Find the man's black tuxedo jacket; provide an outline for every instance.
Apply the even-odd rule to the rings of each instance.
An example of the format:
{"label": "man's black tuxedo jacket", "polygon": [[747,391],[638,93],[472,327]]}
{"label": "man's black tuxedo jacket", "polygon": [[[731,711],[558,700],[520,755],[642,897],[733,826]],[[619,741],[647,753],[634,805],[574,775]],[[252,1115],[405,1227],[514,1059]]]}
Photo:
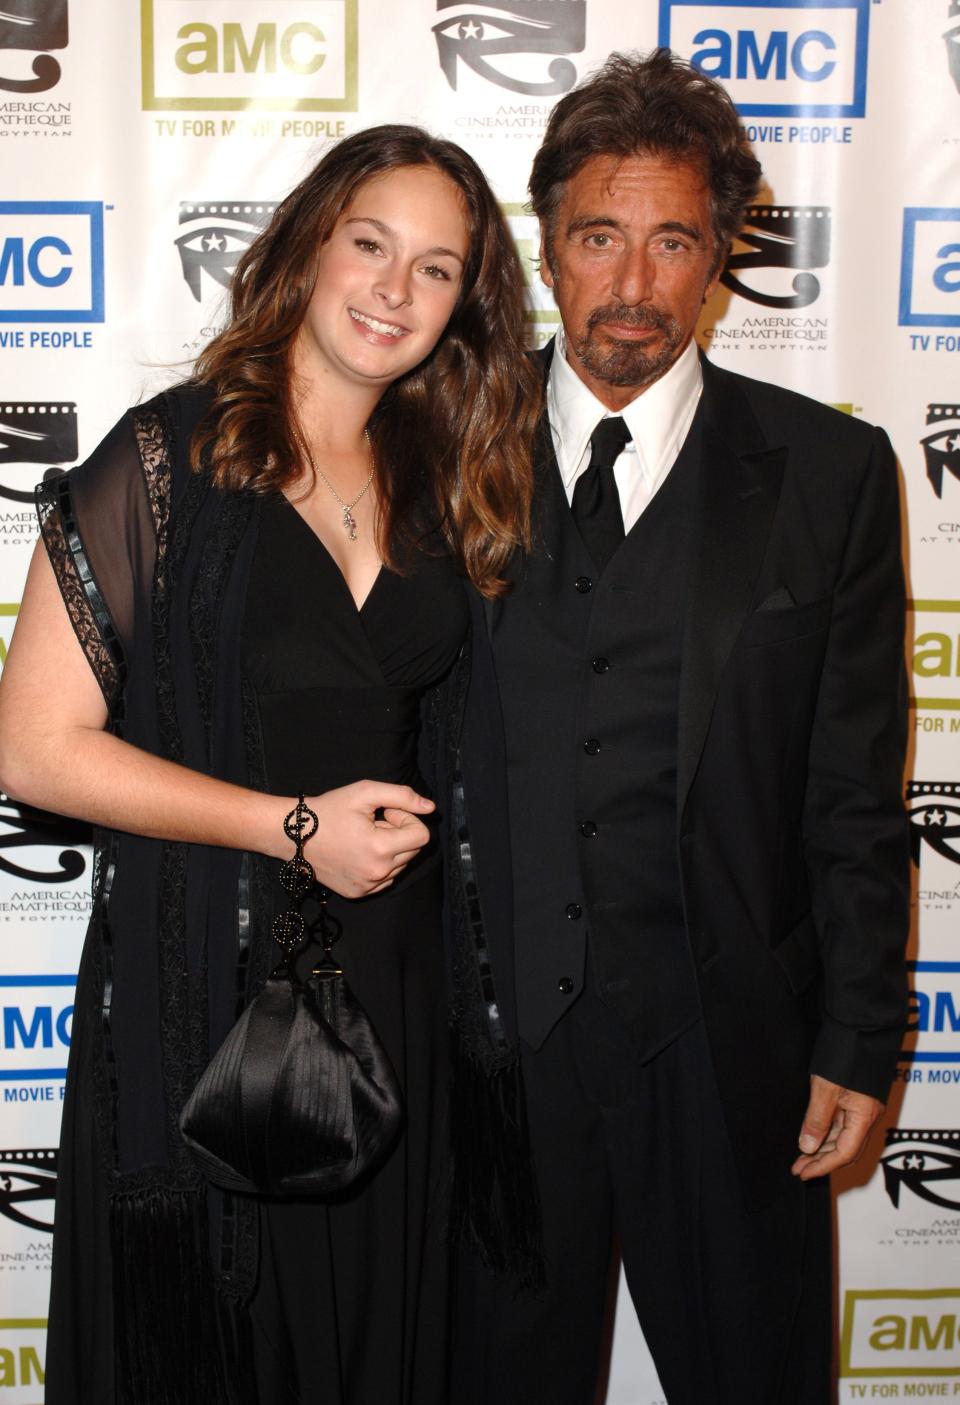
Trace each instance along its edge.
{"label": "man's black tuxedo jacket", "polygon": [[[884,432],[780,387],[734,375],[703,361],[703,457],[685,609],[677,738],[678,850],[686,924],[716,1077],[748,1200],[766,1200],[785,1184],[813,1073],[885,1100],[905,1023],[904,950],[908,922],[908,849],[901,785],[906,723],[903,647],[904,600],[895,460]],[[461,741],[461,764],[481,903],[502,1014],[509,1029],[514,1024],[512,890],[503,731],[488,631],[489,606],[474,597],[470,690]],[[541,426],[538,474],[556,471],[548,426]]]}

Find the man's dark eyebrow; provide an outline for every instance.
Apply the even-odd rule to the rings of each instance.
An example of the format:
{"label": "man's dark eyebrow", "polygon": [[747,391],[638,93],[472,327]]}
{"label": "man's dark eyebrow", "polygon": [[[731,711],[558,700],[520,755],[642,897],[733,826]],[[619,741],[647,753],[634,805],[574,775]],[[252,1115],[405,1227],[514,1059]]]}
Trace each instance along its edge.
{"label": "man's dark eyebrow", "polygon": [[622,228],[620,222],[611,216],[603,215],[585,215],[572,220],[568,226],[566,232],[568,236],[590,229],[599,228],[609,228],[618,230]]}
{"label": "man's dark eyebrow", "polygon": [[688,225],[681,221],[664,221],[655,232],[662,233],[676,233],[684,235],[699,244],[705,243],[703,231],[697,226]]}
{"label": "man's dark eyebrow", "polygon": [[[394,232],[389,225],[373,217],[358,215],[349,218],[343,222],[347,225],[362,223],[372,226],[385,235],[393,235]],[[465,261],[463,256],[456,251],[443,246],[436,246],[424,251],[424,255],[451,257],[462,265]]]}
{"label": "man's dark eyebrow", "polygon": [[[566,232],[568,237],[588,230],[605,229],[622,230],[622,223],[611,216],[603,215],[592,216],[586,214],[571,221]],[[682,234],[700,245],[705,242],[702,230],[695,226],[688,225],[681,221],[663,221],[653,233],[671,233]]]}

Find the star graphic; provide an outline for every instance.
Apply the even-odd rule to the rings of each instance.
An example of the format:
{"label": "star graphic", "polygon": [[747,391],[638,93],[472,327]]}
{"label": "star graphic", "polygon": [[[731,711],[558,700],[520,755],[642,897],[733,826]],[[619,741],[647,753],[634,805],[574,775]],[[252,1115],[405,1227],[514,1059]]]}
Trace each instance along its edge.
{"label": "star graphic", "polygon": [[226,240],[224,236],[213,233],[203,237],[202,241],[205,251],[209,252],[213,251],[222,252],[226,246]]}
{"label": "star graphic", "polygon": [[942,826],[945,822],[945,813],[938,809],[934,809],[927,812],[925,823],[929,826],[936,825]]}
{"label": "star graphic", "polygon": [[914,1153],[904,1158],[904,1165],[906,1169],[910,1169],[923,1170],[925,1163],[925,1159],[922,1153]]}
{"label": "star graphic", "polygon": [[947,441],[947,448],[950,453],[959,449],[960,449],[960,434],[957,434]]}
{"label": "star graphic", "polygon": [[483,26],[472,19],[460,25],[459,29],[460,37],[464,39],[473,39],[482,37],[483,31]]}

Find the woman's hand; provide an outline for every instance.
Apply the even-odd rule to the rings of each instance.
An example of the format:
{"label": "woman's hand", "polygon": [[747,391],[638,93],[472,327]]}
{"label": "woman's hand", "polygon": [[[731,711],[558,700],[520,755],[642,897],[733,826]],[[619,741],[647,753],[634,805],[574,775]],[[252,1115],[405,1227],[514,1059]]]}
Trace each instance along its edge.
{"label": "woman's hand", "polygon": [[[254,850],[283,859],[291,858],[291,846],[283,831],[283,818],[296,801],[230,784],[144,752],[104,730],[107,714],[103,697],[75,635],[42,543],[34,553],[19,619],[0,686],[0,786],[14,797],[36,806],[149,837]],[[318,816],[318,831],[305,848],[321,883],[344,897],[357,898],[387,888],[430,838],[422,819],[436,807],[409,787],[365,780],[309,798]]]}
{"label": "woman's hand", "polygon": [[[44,548],[40,543],[35,551],[0,689],[0,786],[17,799],[42,808],[149,837],[254,850],[283,859],[291,857],[291,845],[284,835],[283,820],[296,801],[227,783],[144,752],[104,730],[107,712],[103,697],[75,635]],[[387,888],[430,837],[420,817],[433,812],[434,804],[406,786],[362,781],[309,799],[320,824],[306,851],[322,883],[343,896],[358,897]]]}
{"label": "woman's hand", "polygon": [[[382,891],[392,883],[429,840],[430,834],[421,817],[433,812],[435,803],[406,786],[364,780],[306,799],[318,818],[317,832],[304,849],[320,883],[346,898],[358,898]],[[289,852],[278,852],[278,857],[289,858]]]}

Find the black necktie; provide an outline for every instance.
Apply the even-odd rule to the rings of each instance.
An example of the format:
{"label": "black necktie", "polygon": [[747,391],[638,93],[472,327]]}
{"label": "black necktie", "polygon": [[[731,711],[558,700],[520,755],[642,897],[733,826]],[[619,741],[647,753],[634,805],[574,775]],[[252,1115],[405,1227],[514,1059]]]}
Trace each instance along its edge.
{"label": "black necktie", "polygon": [[619,497],[613,471],[614,463],[632,436],[621,416],[602,418],[591,436],[591,456],[589,465],[576,481],[571,506],[574,519],[583,540],[598,570],[602,570],[624,537],[624,527]]}

